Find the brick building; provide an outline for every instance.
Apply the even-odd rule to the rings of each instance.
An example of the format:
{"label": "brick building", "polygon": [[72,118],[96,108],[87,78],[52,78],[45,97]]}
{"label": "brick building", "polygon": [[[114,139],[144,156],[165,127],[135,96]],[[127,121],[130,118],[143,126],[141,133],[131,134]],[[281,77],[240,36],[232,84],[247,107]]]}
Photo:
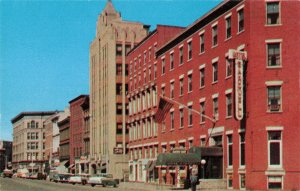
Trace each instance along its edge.
{"label": "brick building", "polygon": [[[259,190],[276,189],[300,189],[299,181],[300,177],[299,144],[294,141],[300,138],[299,123],[299,65],[293,62],[299,58],[297,40],[297,31],[300,5],[298,1],[235,1],[229,0],[221,3],[202,17],[197,20],[174,38],[163,45],[155,52],[157,61],[156,66],[157,70],[153,72],[153,76],[157,76],[156,80],[146,80],[147,84],[157,84],[157,96],[164,96],[174,104],[163,124],[159,125],[157,129],[157,137],[150,136],[145,139],[141,135],[148,135],[147,126],[147,114],[151,117],[151,112],[142,112],[140,108],[144,101],[135,101],[130,107],[133,114],[139,111],[143,114],[132,115],[130,122],[130,136],[135,138],[130,144],[132,159],[138,158],[147,159],[150,153],[171,153],[177,150],[185,150],[185,152],[195,152],[194,146],[200,151],[198,155],[207,162],[198,166],[199,172],[199,178],[203,179],[203,183],[208,182],[204,179],[225,180],[226,188]],[[159,166],[158,179],[163,183],[176,185],[183,178],[188,176],[188,168],[183,165]],[[139,93],[139,83],[138,74],[130,70],[130,75],[133,80],[129,87],[130,99]],[[145,124],[134,126],[133,120],[139,121],[139,118],[146,118]],[[207,147],[220,148],[211,153],[205,153]],[[216,120],[215,124],[204,115]],[[152,64],[146,63],[146,73],[148,68]],[[141,70],[141,80],[145,79]],[[138,169],[131,174],[139,174]],[[143,163],[142,165],[147,168],[148,164]],[[151,144],[155,150],[151,152]],[[132,60],[132,67],[136,66]],[[133,181],[140,181],[137,177]]]}
{"label": "brick building", "polygon": [[[153,117],[157,104],[157,91],[156,82],[157,76],[155,75],[157,70],[157,65],[155,54],[156,50],[160,48],[162,44],[166,42],[183,30],[183,28],[170,26],[158,25],[156,30],[152,31],[149,35],[129,52],[126,59],[129,64],[130,75],[129,76],[129,86],[130,88],[127,96],[129,101],[129,117],[127,121],[128,128],[130,129],[129,140],[129,147],[130,163],[129,161],[130,172],[129,181],[136,181],[145,182],[147,179],[147,172],[144,168],[148,163],[148,168],[158,152],[157,129],[156,123],[153,121]],[[154,177],[150,176],[148,180],[155,181]]]}
{"label": "brick building", "polygon": [[58,125],[60,137],[59,150],[60,156],[59,154],[60,164],[59,171],[62,173],[70,172],[75,171],[74,165],[71,165],[70,160],[70,114],[68,110],[67,113],[58,121]]}
{"label": "brick building", "polygon": [[84,140],[83,138],[85,130],[84,127],[85,124],[84,113],[82,106],[86,101],[88,97],[88,95],[81,95],[69,101],[70,107],[70,163],[71,165],[75,164],[75,174],[80,174],[88,171],[88,164],[86,160],[87,158],[88,157],[84,155]]}

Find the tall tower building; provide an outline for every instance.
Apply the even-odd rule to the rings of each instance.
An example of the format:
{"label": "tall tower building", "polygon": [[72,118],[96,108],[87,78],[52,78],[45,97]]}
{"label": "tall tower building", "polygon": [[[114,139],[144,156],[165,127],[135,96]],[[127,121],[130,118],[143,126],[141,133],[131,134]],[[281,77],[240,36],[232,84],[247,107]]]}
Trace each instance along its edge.
{"label": "tall tower building", "polygon": [[127,82],[128,80],[128,63],[125,62],[125,56],[134,45],[141,41],[148,34],[149,26],[136,22],[123,21],[119,12],[116,11],[111,1],[108,0],[105,8],[98,18],[96,29],[96,36],[90,45],[90,128],[90,172],[94,173],[101,172],[112,173],[116,179],[123,177],[123,173],[128,169],[128,159],[126,147],[128,140],[128,130],[126,130],[126,119],[128,112],[128,104],[126,98],[126,92],[128,88]]}

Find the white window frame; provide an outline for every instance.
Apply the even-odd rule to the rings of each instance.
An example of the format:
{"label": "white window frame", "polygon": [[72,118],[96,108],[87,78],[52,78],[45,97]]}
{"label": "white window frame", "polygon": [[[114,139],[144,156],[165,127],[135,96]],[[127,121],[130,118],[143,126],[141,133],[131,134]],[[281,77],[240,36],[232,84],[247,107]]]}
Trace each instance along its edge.
{"label": "white window frame", "polygon": [[[265,40],[266,46],[266,68],[282,68],[282,39],[267,39],[269,40]],[[279,65],[271,66],[268,65],[268,55],[269,57],[268,50],[268,45],[270,45],[271,44],[279,44],[279,48],[280,60],[279,59],[280,64]]]}
{"label": "white window frame", "polygon": [[[280,168],[281,170],[283,162],[282,159],[283,161],[283,155],[282,157],[283,153],[282,146],[283,131],[279,129],[273,128],[275,129],[271,129],[267,127],[267,135],[268,151],[268,168]],[[278,165],[271,165],[270,162],[270,144],[272,143],[278,143],[281,145],[279,146],[280,152],[280,164]],[[269,133],[271,133],[272,132],[280,132],[281,134],[280,138],[282,139],[279,140],[269,140]]]}

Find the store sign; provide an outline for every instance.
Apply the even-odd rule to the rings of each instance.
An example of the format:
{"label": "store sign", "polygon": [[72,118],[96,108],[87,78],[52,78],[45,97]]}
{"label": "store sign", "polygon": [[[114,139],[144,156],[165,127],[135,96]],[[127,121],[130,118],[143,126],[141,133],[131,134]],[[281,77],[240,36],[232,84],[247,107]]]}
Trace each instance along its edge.
{"label": "store sign", "polygon": [[235,61],[235,116],[237,120],[242,120],[243,118],[244,111],[243,104],[243,98],[244,96],[243,88],[244,81],[243,83],[244,78],[243,73],[243,65],[245,60],[246,62],[247,58],[247,52],[243,51],[239,51],[231,49],[229,51],[229,59],[234,59]]}
{"label": "store sign", "polygon": [[123,148],[121,148],[115,147],[113,150],[114,154],[123,154]]}

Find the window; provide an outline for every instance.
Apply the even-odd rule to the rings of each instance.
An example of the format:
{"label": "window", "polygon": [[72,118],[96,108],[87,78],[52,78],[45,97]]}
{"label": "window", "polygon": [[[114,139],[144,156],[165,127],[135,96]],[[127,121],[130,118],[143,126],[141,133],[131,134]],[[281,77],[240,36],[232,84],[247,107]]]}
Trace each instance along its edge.
{"label": "window", "polygon": [[128,64],[126,64],[125,67],[125,76],[128,76],[129,73],[128,68]]}
{"label": "window", "polygon": [[204,38],[204,33],[200,35],[200,53],[204,53],[205,49]]}
{"label": "window", "polygon": [[125,54],[127,55],[131,49],[131,45],[130,44],[126,44],[125,47]]}
{"label": "window", "polygon": [[204,87],[205,85],[205,68],[201,68],[203,69],[200,69],[200,88]]}
{"label": "window", "polygon": [[246,181],[245,174],[240,174],[240,189],[245,189]]}
{"label": "window", "polygon": [[170,112],[170,123],[171,121],[170,126],[171,130],[174,130],[174,112],[172,112],[174,111]]}
{"label": "window", "polygon": [[147,53],[145,51],[144,54],[143,60],[144,66],[146,63],[146,59]]}
{"label": "window", "polygon": [[182,107],[179,111],[180,113],[180,128],[183,128],[184,126],[184,111]]}
{"label": "window", "polygon": [[165,59],[162,59],[162,75],[165,74]]}
{"label": "window", "polygon": [[161,90],[161,95],[164,96],[165,96],[165,87],[162,87]]}
{"label": "window", "polygon": [[280,111],[281,107],[281,86],[271,86],[267,87],[268,89],[268,111],[274,112],[279,111]]}
{"label": "window", "polygon": [[122,84],[121,83],[117,83],[116,86],[116,94],[118,95],[122,95]]}
{"label": "window", "polygon": [[217,120],[219,115],[218,110],[218,98],[213,98],[213,114],[216,120]]}
{"label": "window", "polygon": [[200,110],[201,114],[200,123],[204,123],[205,121],[205,116],[204,118],[205,112],[205,102],[204,101],[200,103]]}
{"label": "window", "polygon": [[145,74],[143,74],[144,84],[145,84],[147,79],[146,78],[146,71],[145,69],[143,73]]}
{"label": "window", "polygon": [[200,138],[200,146],[205,146],[206,142],[206,139],[204,138]]}
{"label": "window", "polygon": [[149,48],[148,59],[150,62],[151,58],[151,48]]}
{"label": "window", "polygon": [[188,92],[191,92],[192,90],[192,74],[188,75]]}
{"label": "window", "polygon": [[122,56],[122,44],[117,44],[116,47],[116,55],[118,56]]}
{"label": "window", "polygon": [[155,63],[153,67],[154,67],[154,72],[153,70],[154,74],[154,79],[158,78],[157,77],[157,65]]}
{"label": "window", "polygon": [[188,60],[192,59],[192,41],[191,41],[189,42],[188,43]]}
{"label": "window", "polygon": [[148,72],[149,81],[153,80],[152,79],[151,67],[149,67]]}
{"label": "window", "polygon": [[166,145],[162,145],[162,153],[166,153],[167,151]]}
{"label": "window", "polygon": [[281,153],[282,155],[281,148],[281,144],[282,140],[281,135],[281,131],[269,131],[268,134],[268,141],[269,159],[269,166],[281,166]]}
{"label": "window", "polygon": [[193,124],[193,119],[192,106],[188,106],[188,126],[192,126]]}
{"label": "window", "polygon": [[240,133],[240,166],[245,166],[245,133],[243,132],[244,133]]}
{"label": "window", "polygon": [[232,115],[232,94],[227,94],[226,97],[226,117],[231,117]]}
{"label": "window", "polygon": [[267,44],[268,63],[266,64],[271,67],[274,66],[279,66],[281,65],[280,60],[280,43],[270,43],[272,44]]}
{"label": "window", "polygon": [[231,31],[231,17],[227,17],[229,18],[226,18],[226,37],[227,39],[231,37],[232,36]]}
{"label": "window", "polygon": [[218,81],[218,63],[216,62],[212,64],[213,68],[213,83]]}
{"label": "window", "polygon": [[279,16],[279,2],[268,2],[267,5],[267,24],[270,25],[275,25],[280,23]]}
{"label": "window", "polygon": [[121,76],[122,74],[122,64],[117,64],[116,67],[116,74],[117,76]]}
{"label": "window", "polygon": [[183,94],[183,84],[184,86],[183,81],[185,79],[181,78],[179,82],[180,88],[180,93],[179,91],[180,95],[181,97]]}
{"label": "window", "polygon": [[183,63],[183,47],[180,47],[179,50],[179,65],[182,65]]}
{"label": "window", "polygon": [[212,41],[212,45],[213,47],[217,45],[218,43],[218,30],[217,25],[213,27],[212,28],[212,39],[213,37]]}
{"label": "window", "polygon": [[268,176],[268,189],[282,189],[282,176]]}
{"label": "window", "polygon": [[230,174],[227,174],[227,184],[228,188],[232,188],[233,184],[233,176],[230,172]]}
{"label": "window", "polygon": [[232,141],[232,135],[228,135],[227,138],[227,150],[228,154],[227,152],[228,167],[232,167],[233,154],[232,149],[233,142]]}
{"label": "window", "polygon": [[244,29],[244,11],[242,8],[239,12],[238,10],[238,32],[242,32]]}
{"label": "window", "polygon": [[233,61],[231,58],[230,60],[227,56],[226,61],[226,77],[228,77],[232,76]]}
{"label": "window", "polygon": [[174,68],[174,55],[172,52],[170,55],[170,70],[173,70]]}
{"label": "window", "polygon": [[170,87],[170,98],[172,98],[173,100],[174,96],[174,82],[171,82]]}
{"label": "window", "polygon": [[119,115],[123,114],[122,113],[122,103],[117,103],[116,106],[116,113]]}

